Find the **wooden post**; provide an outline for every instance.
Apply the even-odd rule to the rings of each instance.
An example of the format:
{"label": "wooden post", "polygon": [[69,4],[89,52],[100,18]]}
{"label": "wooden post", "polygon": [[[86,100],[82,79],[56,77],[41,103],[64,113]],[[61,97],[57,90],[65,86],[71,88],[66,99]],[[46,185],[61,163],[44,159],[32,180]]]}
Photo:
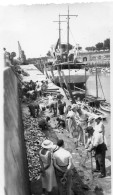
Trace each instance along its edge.
{"label": "wooden post", "polygon": [[57,67],[59,78],[60,85],[64,92],[67,98],[67,95],[63,85],[61,74],[61,70],[60,72],[59,67]]}
{"label": "wooden post", "polygon": [[65,78],[64,72],[62,71],[61,71],[63,78],[69,93],[72,100],[72,103],[76,103],[71,91],[71,90]]}
{"label": "wooden post", "polygon": [[59,78],[60,85],[63,90],[63,85],[61,75],[58,65],[57,67]]}
{"label": "wooden post", "polygon": [[46,67],[45,62],[44,64],[44,70],[47,78],[49,78]]}
{"label": "wooden post", "polygon": [[54,75],[52,65],[51,67],[51,72],[54,83],[56,83],[55,80],[55,76]]}
{"label": "wooden post", "polygon": [[97,62],[96,64],[96,98],[98,98],[98,84],[97,71]]}
{"label": "wooden post", "polygon": [[92,154],[92,150],[91,153],[91,177],[93,183],[93,167]]}

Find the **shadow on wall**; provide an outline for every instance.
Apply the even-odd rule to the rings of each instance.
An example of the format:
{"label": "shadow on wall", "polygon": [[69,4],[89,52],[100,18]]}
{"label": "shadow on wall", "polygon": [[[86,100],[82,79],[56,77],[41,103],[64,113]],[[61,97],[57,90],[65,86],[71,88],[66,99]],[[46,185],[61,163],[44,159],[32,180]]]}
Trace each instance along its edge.
{"label": "shadow on wall", "polygon": [[21,195],[19,194],[26,195],[30,195],[29,181],[28,176],[28,171],[26,153],[25,145],[24,140],[24,133],[22,124],[22,120],[20,107],[18,95],[18,84],[17,79],[13,72],[12,72],[11,68],[7,67],[9,68],[5,68],[4,73],[4,135],[5,153],[4,158],[5,156],[5,161],[4,159],[5,165],[5,193],[9,195]]}

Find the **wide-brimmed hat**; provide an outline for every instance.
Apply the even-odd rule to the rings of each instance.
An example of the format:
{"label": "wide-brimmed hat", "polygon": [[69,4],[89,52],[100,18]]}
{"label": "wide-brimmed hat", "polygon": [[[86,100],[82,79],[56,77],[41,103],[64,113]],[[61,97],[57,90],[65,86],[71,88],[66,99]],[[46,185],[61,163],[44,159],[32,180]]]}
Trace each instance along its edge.
{"label": "wide-brimmed hat", "polygon": [[88,121],[89,122],[92,120],[96,119],[95,118],[91,116],[89,116]]}
{"label": "wide-brimmed hat", "polygon": [[52,148],[53,144],[53,142],[49,140],[44,140],[41,146],[44,148],[48,148],[46,149]]}
{"label": "wide-brimmed hat", "polygon": [[102,117],[100,116],[96,116],[95,118],[95,122],[97,119],[102,120]]}

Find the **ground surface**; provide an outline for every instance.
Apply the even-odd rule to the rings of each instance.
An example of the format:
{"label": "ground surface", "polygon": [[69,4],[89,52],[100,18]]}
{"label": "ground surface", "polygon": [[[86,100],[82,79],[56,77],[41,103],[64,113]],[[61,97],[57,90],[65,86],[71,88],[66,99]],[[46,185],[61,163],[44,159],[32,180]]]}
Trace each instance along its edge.
{"label": "ground surface", "polygon": [[[65,143],[65,148],[71,152],[73,157],[73,165],[74,163],[73,175],[72,194],[79,195],[110,195],[111,193],[111,164],[109,160],[110,160],[110,144],[107,152],[106,165],[107,173],[107,177],[99,179],[97,178],[97,174],[92,175],[91,172],[91,158],[86,158],[86,152],[83,145],[82,147],[80,144],[77,151],[73,140],[68,137],[68,132],[65,130],[62,131],[55,128],[56,124],[55,117],[52,117],[52,113],[49,113],[49,109],[43,112],[41,112],[39,118],[37,118],[33,119],[33,118],[29,116],[29,112],[27,107],[26,104],[22,104],[23,118],[24,126],[25,138],[27,150],[28,159],[29,171],[31,187],[32,195],[40,195],[42,191],[41,190],[41,185],[40,174],[39,172],[40,168],[38,156],[38,152],[40,148],[40,145],[43,140],[47,138],[51,140],[55,143],[56,143],[58,139],[63,139]],[[41,118],[45,118],[46,116],[50,116],[51,118],[51,122],[50,120],[51,127],[49,131],[43,132],[39,129],[38,124],[38,120]],[[95,161],[93,158],[93,169],[95,166]],[[45,99],[41,101],[46,103],[48,101]],[[57,192],[53,191],[52,194],[57,195]],[[109,134],[106,139],[110,139]]]}

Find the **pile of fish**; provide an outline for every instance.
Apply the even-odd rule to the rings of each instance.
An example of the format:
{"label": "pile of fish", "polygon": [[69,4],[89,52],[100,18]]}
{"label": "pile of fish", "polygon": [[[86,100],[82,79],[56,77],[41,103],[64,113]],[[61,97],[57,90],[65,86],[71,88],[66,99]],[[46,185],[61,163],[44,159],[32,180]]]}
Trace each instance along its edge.
{"label": "pile of fish", "polygon": [[45,135],[40,129],[38,125],[38,118],[33,118],[30,116],[24,113],[23,116],[24,132],[24,136],[26,147],[27,155],[28,165],[29,173],[29,177],[30,181],[34,180],[38,180],[40,177],[41,165],[40,167],[39,157],[38,153],[41,148],[41,143],[46,139]]}

